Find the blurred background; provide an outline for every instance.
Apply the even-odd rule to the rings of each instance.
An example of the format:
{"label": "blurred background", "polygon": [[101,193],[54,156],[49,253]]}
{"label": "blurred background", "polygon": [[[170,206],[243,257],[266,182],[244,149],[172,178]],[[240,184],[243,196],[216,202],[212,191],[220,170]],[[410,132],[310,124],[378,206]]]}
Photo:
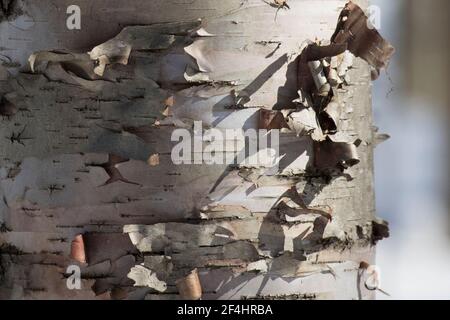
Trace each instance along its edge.
{"label": "blurred background", "polygon": [[[375,123],[381,133],[388,133],[392,138],[378,146],[375,153],[376,202],[378,215],[390,222],[391,237],[379,243],[377,250],[377,263],[382,270],[381,287],[395,299],[450,299],[450,221],[449,160],[449,123],[450,119],[449,60],[450,1],[446,0],[372,0],[371,4],[379,7],[381,15],[381,34],[395,45],[397,51],[387,71],[374,83],[373,100]],[[382,294],[378,294],[378,299],[391,299]]]}
{"label": "blurred background", "polygon": [[[380,7],[380,33],[396,47],[396,52],[387,71],[374,83],[373,102],[375,125],[379,127],[379,132],[391,134],[391,139],[378,146],[375,152],[376,203],[378,216],[390,221],[391,237],[378,243],[377,262],[382,272],[381,288],[390,293],[391,298],[379,293],[378,299],[450,299],[450,202],[449,173],[450,71],[449,60],[450,0],[370,0],[371,4]],[[64,43],[49,44],[53,39],[46,34],[39,33],[39,47],[65,47]],[[99,32],[84,40],[79,32],[77,41],[86,41],[90,44],[99,42],[98,37],[108,38]],[[26,61],[30,50],[20,50],[21,60]],[[31,28],[27,19],[19,22],[20,28]],[[112,35],[117,31],[118,25],[110,25],[107,30]],[[0,34],[7,34],[11,30],[4,27]],[[64,41],[73,41],[70,37]]]}

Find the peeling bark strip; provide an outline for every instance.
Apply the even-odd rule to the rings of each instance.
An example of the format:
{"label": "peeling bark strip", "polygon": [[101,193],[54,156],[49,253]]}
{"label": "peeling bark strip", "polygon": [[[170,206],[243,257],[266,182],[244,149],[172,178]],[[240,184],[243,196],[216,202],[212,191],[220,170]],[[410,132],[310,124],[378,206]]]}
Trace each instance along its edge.
{"label": "peeling bark strip", "polygon": [[332,42],[337,44],[344,43],[348,43],[348,50],[358,57],[360,57],[367,61],[373,69],[372,76],[372,80],[377,79],[381,68],[387,67],[388,62],[395,50],[379,33],[375,28],[369,28],[369,24],[368,19],[361,8],[352,2],[349,2],[341,12],[336,30],[331,39]]}
{"label": "peeling bark strip", "polygon": [[[0,135],[4,138],[0,144],[0,298],[182,299],[372,299],[377,272],[362,274],[361,261],[373,266],[375,243],[388,235],[388,224],[374,217],[372,150],[380,139],[372,125],[369,65],[376,69],[385,67],[393,50],[376,31],[364,28],[367,19],[357,5],[340,1],[214,1],[198,0],[193,3],[162,1],[135,2],[146,25],[135,22],[104,43],[106,37],[83,52],[70,49],[46,51],[39,44],[28,59],[29,67],[15,75],[3,74],[0,83]],[[170,141],[174,132],[183,128],[200,148],[194,148],[191,156],[205,159],[208,150],[233,161],[239,153],[245,153],[245,159],[261,159],[255,164],[174,164],[170,155],[179,141]],[[213,130],[254,130],[279,130],[279,158],[260,148],[248,152],[248,137],[195,140],[198,135],[204,137]],[[68,265],[81,267],[81,290],[69,290],[66,285]],[[94,13],[104,9],[96,2],[91,5]],[[88,29],[93,22],[87,17],[84,21]],[[203,121],[198,131],[194,121]],[[370,56],[380,48],[380,55]],[[338,8],[344,8],[338,19]]]}

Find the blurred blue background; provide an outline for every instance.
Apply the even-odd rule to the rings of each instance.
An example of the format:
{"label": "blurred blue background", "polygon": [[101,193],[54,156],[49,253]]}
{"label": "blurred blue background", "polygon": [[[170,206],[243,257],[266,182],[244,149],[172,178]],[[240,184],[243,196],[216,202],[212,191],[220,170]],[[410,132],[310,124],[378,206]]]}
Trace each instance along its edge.
{"label": "blurred blue background", "polygon": [[[450,2],[446,0],[395,0],[372,0],[370,4],[379,6],[381,14],[381,34],[395,45],[397,51],[387,71],[374,83],[373,100],[375,123],[381,132],[391,134],[391,139],[377,147],[375,154],[376,202],[378,216],[390,221],[391,237],[380,242],[377,248],[377,262],[382,272],[381,288],[389,292],[394,299],[450,299],[450,225],[449,202],[449,107],[449,22]],[[378,294],[378,299],[391,299],[382,294]]]}

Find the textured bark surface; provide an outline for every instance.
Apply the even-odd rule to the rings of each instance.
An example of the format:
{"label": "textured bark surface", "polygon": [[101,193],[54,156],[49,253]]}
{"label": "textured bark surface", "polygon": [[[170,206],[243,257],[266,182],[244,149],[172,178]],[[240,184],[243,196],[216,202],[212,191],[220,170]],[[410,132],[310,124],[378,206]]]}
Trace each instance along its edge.
{"label": "textured bark surface", "polygon": [[[82,30],[73,32],[65,28],[65,11],[71,1],[22,2],[23,20],[1,21],[1,49],[12,75],[0,81],[2,105],[0,156],[0,223],[0,264],[0,298],[125,298],[169,299],[179,297],[176,281],[197,267],[204,299],[249,299],[374,298],[361,281],[360,262],[374,260],[374,233],[373,150],[375,142],[370,95],[370,70],[365,62],[358,59],[349,73],[351,84],[340,91],[346,106],[340,120],[340,131],[353,141],[361,139],[358,149],[360,162],[346,171],[321,173],[309,170],[314,162],[314,143],[311,138],[283,132],[280,137],[280,154],[285,154],[278,171],[267,174],[264,166],[187,164],[174,165],[169,154],[175,144],[170,138],[177,125],[190,128],[191,121],[196,120],[215,128],[258,128],[260,109],[287,109],[297,96],[297,58],[304,40],[319,38],[330,39],[344,1],[289,1],[290,10],[278,10],[263,1],[127,1],[126,7],[121,1],[81,1]],[[129,29],[135,36],[129,64],[107,64],[103,77],[85,71],[93,69],[93,62],[85,52],[115,36],[127,25],[146,25]],[[82,265],[82,290],[69,290],[66,286],[66,267],[77,263],[70,258],[71,243],[77,234],[83,234],[87,263]],[[66,49],[37,57],[33,73],[25,63],[34,51]],[[169,97],[174,97],[174,115],[178,122],[169,123],[163,114]],[[305,207],[289,206],[294,185]],[[332,208],[332,221],[310,208]],[[235,99],[245,98],[244,109],[230,109]],[[192,32],[201,25],[197,18],[202,18],[201,26],[211,35]],[[293,221],[285,218],[303,213]],[[226,143],[222,152],[229,154]]]}

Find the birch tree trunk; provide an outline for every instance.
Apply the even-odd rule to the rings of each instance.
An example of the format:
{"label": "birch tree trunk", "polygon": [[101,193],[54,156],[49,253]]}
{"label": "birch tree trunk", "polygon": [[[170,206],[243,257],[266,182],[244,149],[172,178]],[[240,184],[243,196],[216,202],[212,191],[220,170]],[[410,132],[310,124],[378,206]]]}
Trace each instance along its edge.
{"label": "birch tree trunk", "polygon": [[[277,171],[271,171],[272,159],[260,165],[174,164],[170,154],[179,141],[171,141],[172,132],[183,127],[193,134],[192,121],[201,120],[206,128],[231,129],[259,129],[263,110],[286,110],[295,108],[293,101],[298,97],[297,66],[302,44],[309,39],[330,39],[345,1],[288,1],[290,9],[277,7],[261,0],[78,1],[81,11],[81,30],[67,30],[66,9],[73,1],[9,1],[14,10],[4,15],[0,30],[3,67],[1,83],[1,170],[0,297],[7,299],[164,299],[179,298],[183,277],[197,269],[203,299],[370,299],[374,297],[361,280],[360,262],[374,263],[375,243],[380,237],[374,213],[373,171],[373,151],[376,134],[372,125],[370,71],[366,62],[358,58],[348,73],[350,82],[339,91],[346,105],[339,118],[339,132],[358,142],[359,163],[345,170],[310,170],[317,167],[317,144],[310,136],[281,131],[279,146],[282,158]],[[81,288],[72,290],[67,287],[69,265],[80,265],[82,274]],[[216,152],[234,158],[227,140]],[[38,51],[32,60],[32,71],[27,57]],[[128,47],[132,50],[129,59],[124,59]]]}

